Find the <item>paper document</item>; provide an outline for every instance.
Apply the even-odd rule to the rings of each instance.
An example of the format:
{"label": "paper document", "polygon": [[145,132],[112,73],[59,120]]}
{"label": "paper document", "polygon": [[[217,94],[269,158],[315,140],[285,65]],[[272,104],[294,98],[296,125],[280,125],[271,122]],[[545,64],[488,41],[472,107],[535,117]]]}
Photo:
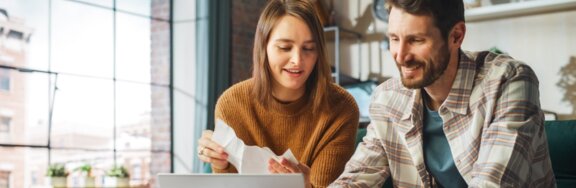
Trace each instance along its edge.
{"label": "paper document", "polygon": [[268,147],[246,146],[242,140],[238,138],[233,129],[223,121],[219,119],[217,119],[214,132],[212,138],[212,140],[224,147],[229,156],[228,161],[235,166],[240,174],[244,173],[257,174],[271,174],[268,170],[268,160],[272,158],[279,162],[282,156],[294,164],[298,164],[298,162],[289,148],[283,155],[279,156],[275,155]]}

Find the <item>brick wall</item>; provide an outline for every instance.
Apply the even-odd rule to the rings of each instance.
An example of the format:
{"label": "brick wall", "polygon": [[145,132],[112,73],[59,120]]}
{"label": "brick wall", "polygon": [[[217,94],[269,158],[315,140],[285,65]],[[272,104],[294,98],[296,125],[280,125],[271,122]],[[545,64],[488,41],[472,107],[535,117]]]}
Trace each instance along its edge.
{"label": "brick wall", "polygon": [[[152,140],[151,146],[153,151],[170,151],[171,146],[170,139],[170,95],[169,88],[163,87],[153,87],[151,89],[151,116],[152,120],[151,124]],[[151,20],[151,81],[154,83],[165,84],[169,84],[170,68],[170,25],[168,21]],[[170,157],[169,153],[152,153],[150,161],[150,173],[151,177],[150,184],[154,188],[156,185],[155,178],[157,173],[162,172],[170,172]],[[170,4],[169,0],[152,0],[152,17],[168,20],[170,13]]]}
{"label": "brick wall", "polygon": [[[6,72],[10,79],[10,91],[0,91],[0,116],[11,118],[9,132],[0,134],[0,142],[7,144],[11,143],[22,144],[26,144],[30,142],[26,140],[26,91],[27,80],[31,77],[27,74],[12,70]],[[27,59],[28,43],[23,40],[15,39],[8,39],[7,32],[11,30],[23,33],[25,37],[31,34],[31,29],[22,22],[13,20],[21,20],[20,18],[12,17],[8,21],[3,21],[0,25],[4,30],[0,35],[0,60],[0,64],[9,66],[22,67],[26,67]],[[25,158],[28,154],[25,149],[19,148],[4,147],[0,149],[0,171],[8,172],[12,175],[11,187],[25,187],[25,173],[27,173]],[[22,45],[11,46],[6,42],[9,40],[17,40]]]}
{"label": "brick wall", "polygon": [[231,68],[230,66],[231,85],[251,77],[252,69],[252,51],[255,31],[259,16],[267,1],[265,0],[233,0],[231,9],[232,13],[231,24]]}

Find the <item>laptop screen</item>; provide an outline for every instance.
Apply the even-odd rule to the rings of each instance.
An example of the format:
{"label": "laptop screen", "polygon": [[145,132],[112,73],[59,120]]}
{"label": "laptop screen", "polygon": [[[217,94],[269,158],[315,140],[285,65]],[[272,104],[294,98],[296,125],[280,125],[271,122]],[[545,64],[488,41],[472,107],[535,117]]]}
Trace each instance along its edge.
{"label": "laptop screen", "polygon": [[158,178],[159,188],[261,188],[267,188],[271,187],[280,188],[304,188],[304,180],[302,174],[179,174],[159,173]]}

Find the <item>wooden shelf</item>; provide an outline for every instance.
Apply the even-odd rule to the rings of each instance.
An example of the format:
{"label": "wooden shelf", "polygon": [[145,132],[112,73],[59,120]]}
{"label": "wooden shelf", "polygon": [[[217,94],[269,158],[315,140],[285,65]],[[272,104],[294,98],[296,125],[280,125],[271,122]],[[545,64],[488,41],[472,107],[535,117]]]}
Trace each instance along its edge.
{"label": "wooden shelf", "polygon": [[337,29],[339,32],[339,38],[342,39],[361,39],[362,37],[362,35],[360,33],[350,30],[342,28],[335,26],[331,26],[327,27],[324,27],[325,40],[328,41],[334,41],[336,36],[335,35]]}
{"label": "wooden shelf", "polygon": [[533,0],[531,1],[526,1],[515,3],[511,3],[475,8],[469,9],[465,11],[465,18],[467,22],[474,22],[514,17],[547,13],[571,10],[576,10],[576,0]]}

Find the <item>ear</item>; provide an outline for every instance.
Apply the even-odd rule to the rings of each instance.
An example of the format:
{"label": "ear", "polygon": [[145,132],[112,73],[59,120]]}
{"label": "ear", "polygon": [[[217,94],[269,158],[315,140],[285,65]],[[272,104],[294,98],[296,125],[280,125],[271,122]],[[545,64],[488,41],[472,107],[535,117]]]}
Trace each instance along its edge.
{"label": "ear", "polygon": [[454,25],[451,32],[449,36],[449,40],[448,40],[451,46],[458,48],[462,45],[464,37],[466,32],[466,28],[465,23],[461,21]]}

